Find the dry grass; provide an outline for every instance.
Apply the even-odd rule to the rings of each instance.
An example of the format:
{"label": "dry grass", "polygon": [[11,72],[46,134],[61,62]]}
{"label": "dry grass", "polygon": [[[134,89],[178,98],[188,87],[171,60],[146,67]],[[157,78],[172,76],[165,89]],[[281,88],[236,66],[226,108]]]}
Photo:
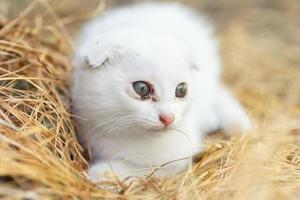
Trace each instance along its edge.
{"label": "dry grass", "polygon": [[[72,68],[70,64],[71,40],[63,24],[74,20],[74,15],[59,21],[47,3],[43,3],[44,15],[38,14],[31,18],[26,15],[33,12],[31,5],[13,20],[1,20],[0,29],[0,198],[7,199],[78,199],[101,198],[144,199],[300,199],[300,93],[300,47],[300,31],[298,19],[300,11],[299,4],[289,1],[282,3],[273,0],[276,9],[267,9],[248,2],[249,5],[237,6],[244,9],[242,13],[237,14],[222,12],[222,19],[231,19],[221,22],[219,15],[214,15],[220,25],[218,33],[221,40],[221,49],[225,64],[224,79],[241,99],[251,115],[255,125],[250,135],[225,140],[219,137],[208,138],[206,142],[206,150],[196,158],[196,163],[192,171],[164,180],[151,179],[147,180],[137,179],[121,183],[115,182],[99,183],[98,186],[107,185],[115,186],[113,192],[104,191],[88,181],[85,171],[87,163],[82,156],[82,149],[77,142],[70,112],[70,103],[68,90],[70,73]],[[218,5],[202,0],[204,10],[218,10],[233,1],[225,0]],[[193,1],[188,2],[195,6],[199,5]],[[271,1],[259,1],[265,5]]]}

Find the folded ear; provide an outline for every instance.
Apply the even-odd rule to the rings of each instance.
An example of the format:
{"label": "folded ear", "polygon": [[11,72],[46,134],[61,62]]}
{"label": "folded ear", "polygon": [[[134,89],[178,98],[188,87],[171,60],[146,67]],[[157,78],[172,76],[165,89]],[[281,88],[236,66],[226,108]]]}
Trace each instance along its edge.
{"label": "folded ear", "polygon": [[120,49],[120,45],[117,45],[107,38],[101,38],[103,39],[97,38],[99,39],[93,39],[88,42],[87,42],[82,46],[80,55],[82,63],[83,63],[88,67],[95,68],[103,66],[105,64],[111,60],[117,53],[118,49]]}
{"label": "folded ear", "polygon": [[109,59],[112,53],[112,48],[104,49],[106,48],[101,49],[97,49],[93,48],[95,49],[90,49],[86,54],[83,59],[84,59],[84,62],[88,67],[95,68],[99,67],[103,65],[108,62],[109,62]]}

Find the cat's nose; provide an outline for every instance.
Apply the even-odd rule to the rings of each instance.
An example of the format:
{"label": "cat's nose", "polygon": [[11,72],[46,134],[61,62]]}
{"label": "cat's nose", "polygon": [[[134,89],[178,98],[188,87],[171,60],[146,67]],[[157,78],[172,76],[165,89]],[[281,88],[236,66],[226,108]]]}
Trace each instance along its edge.
{"label": "cat's nose", "polygon": [[166,127],[172,124],[175,118],[173,114],[160,114],[159,117],[159,119],[164,125]]}

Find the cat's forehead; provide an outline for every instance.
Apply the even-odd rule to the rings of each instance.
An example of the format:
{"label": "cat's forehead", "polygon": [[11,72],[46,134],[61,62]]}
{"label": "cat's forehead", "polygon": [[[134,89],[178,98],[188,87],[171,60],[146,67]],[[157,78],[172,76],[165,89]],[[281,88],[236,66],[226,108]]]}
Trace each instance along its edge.
{"label": "cat's forehead", "polygon": [[128,53],[131,58],[137,62],[135,63],[142,68],[150,68],[157,71],[162,73],[167,72],[173,74],[183,73],[190,68],[191,63],[186,52],[179,42],[172,38],[164,37],[151,37],[146,40],[142,38],[138,38],[129,46],[124,48],[128,48]]}
{"label": "cat's forehead", "polygon": [[127,68],[129,73],[142,78],[155,80],[159,80],[159,82],[170,82],[174,81],[177,82],[187,77],[191,70],[188,62],[185,62],[185,59],[170,53],[166,53],[160,50],[154,51],[148,50],[140,52],[138,48],[136,51],[132,51],[130,57],[136,57],[127,60],[130,61],[124,67]]}
{"label": "cat's forehead", "polygon": [[123,69],[121,73],[127,74],[130,77],[144,79],[160,80],[162,83],[162,79],[169,82],[178,82],[178,81],[186,78],[191,72],[192,65],[188,53],[182,44],[183,42],[177,39],[167,35],[160,35],[143,32],[138,32],[135,34],[125,32],[121,32],[117,35],[103,35],[94,39],[96,40],[91,43],[95,48],[93,54],[95,58],[95,62],[97,61],[99,56],[107,53],[108,58],[117,66],[110,68],[113,70],[120,70],[119,67]]}

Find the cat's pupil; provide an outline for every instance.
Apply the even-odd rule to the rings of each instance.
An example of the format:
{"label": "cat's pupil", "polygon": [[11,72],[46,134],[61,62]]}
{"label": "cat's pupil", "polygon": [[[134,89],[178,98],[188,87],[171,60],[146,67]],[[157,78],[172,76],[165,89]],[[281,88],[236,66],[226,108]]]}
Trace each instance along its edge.
{"label": "cat's pupil", "polygon": [[176,97],[181,98],[185,97],[187,92],[187,84],[183,82],[179,84],[178,84],[176,88],[175,95]]}
{"label": "cat's pupil", "polygon": [[133,88],[137,94],[143,98],[144,98],[150,95],[151,91],[151,89],[148,83],[144,81],[137,81],[133,83]]}

